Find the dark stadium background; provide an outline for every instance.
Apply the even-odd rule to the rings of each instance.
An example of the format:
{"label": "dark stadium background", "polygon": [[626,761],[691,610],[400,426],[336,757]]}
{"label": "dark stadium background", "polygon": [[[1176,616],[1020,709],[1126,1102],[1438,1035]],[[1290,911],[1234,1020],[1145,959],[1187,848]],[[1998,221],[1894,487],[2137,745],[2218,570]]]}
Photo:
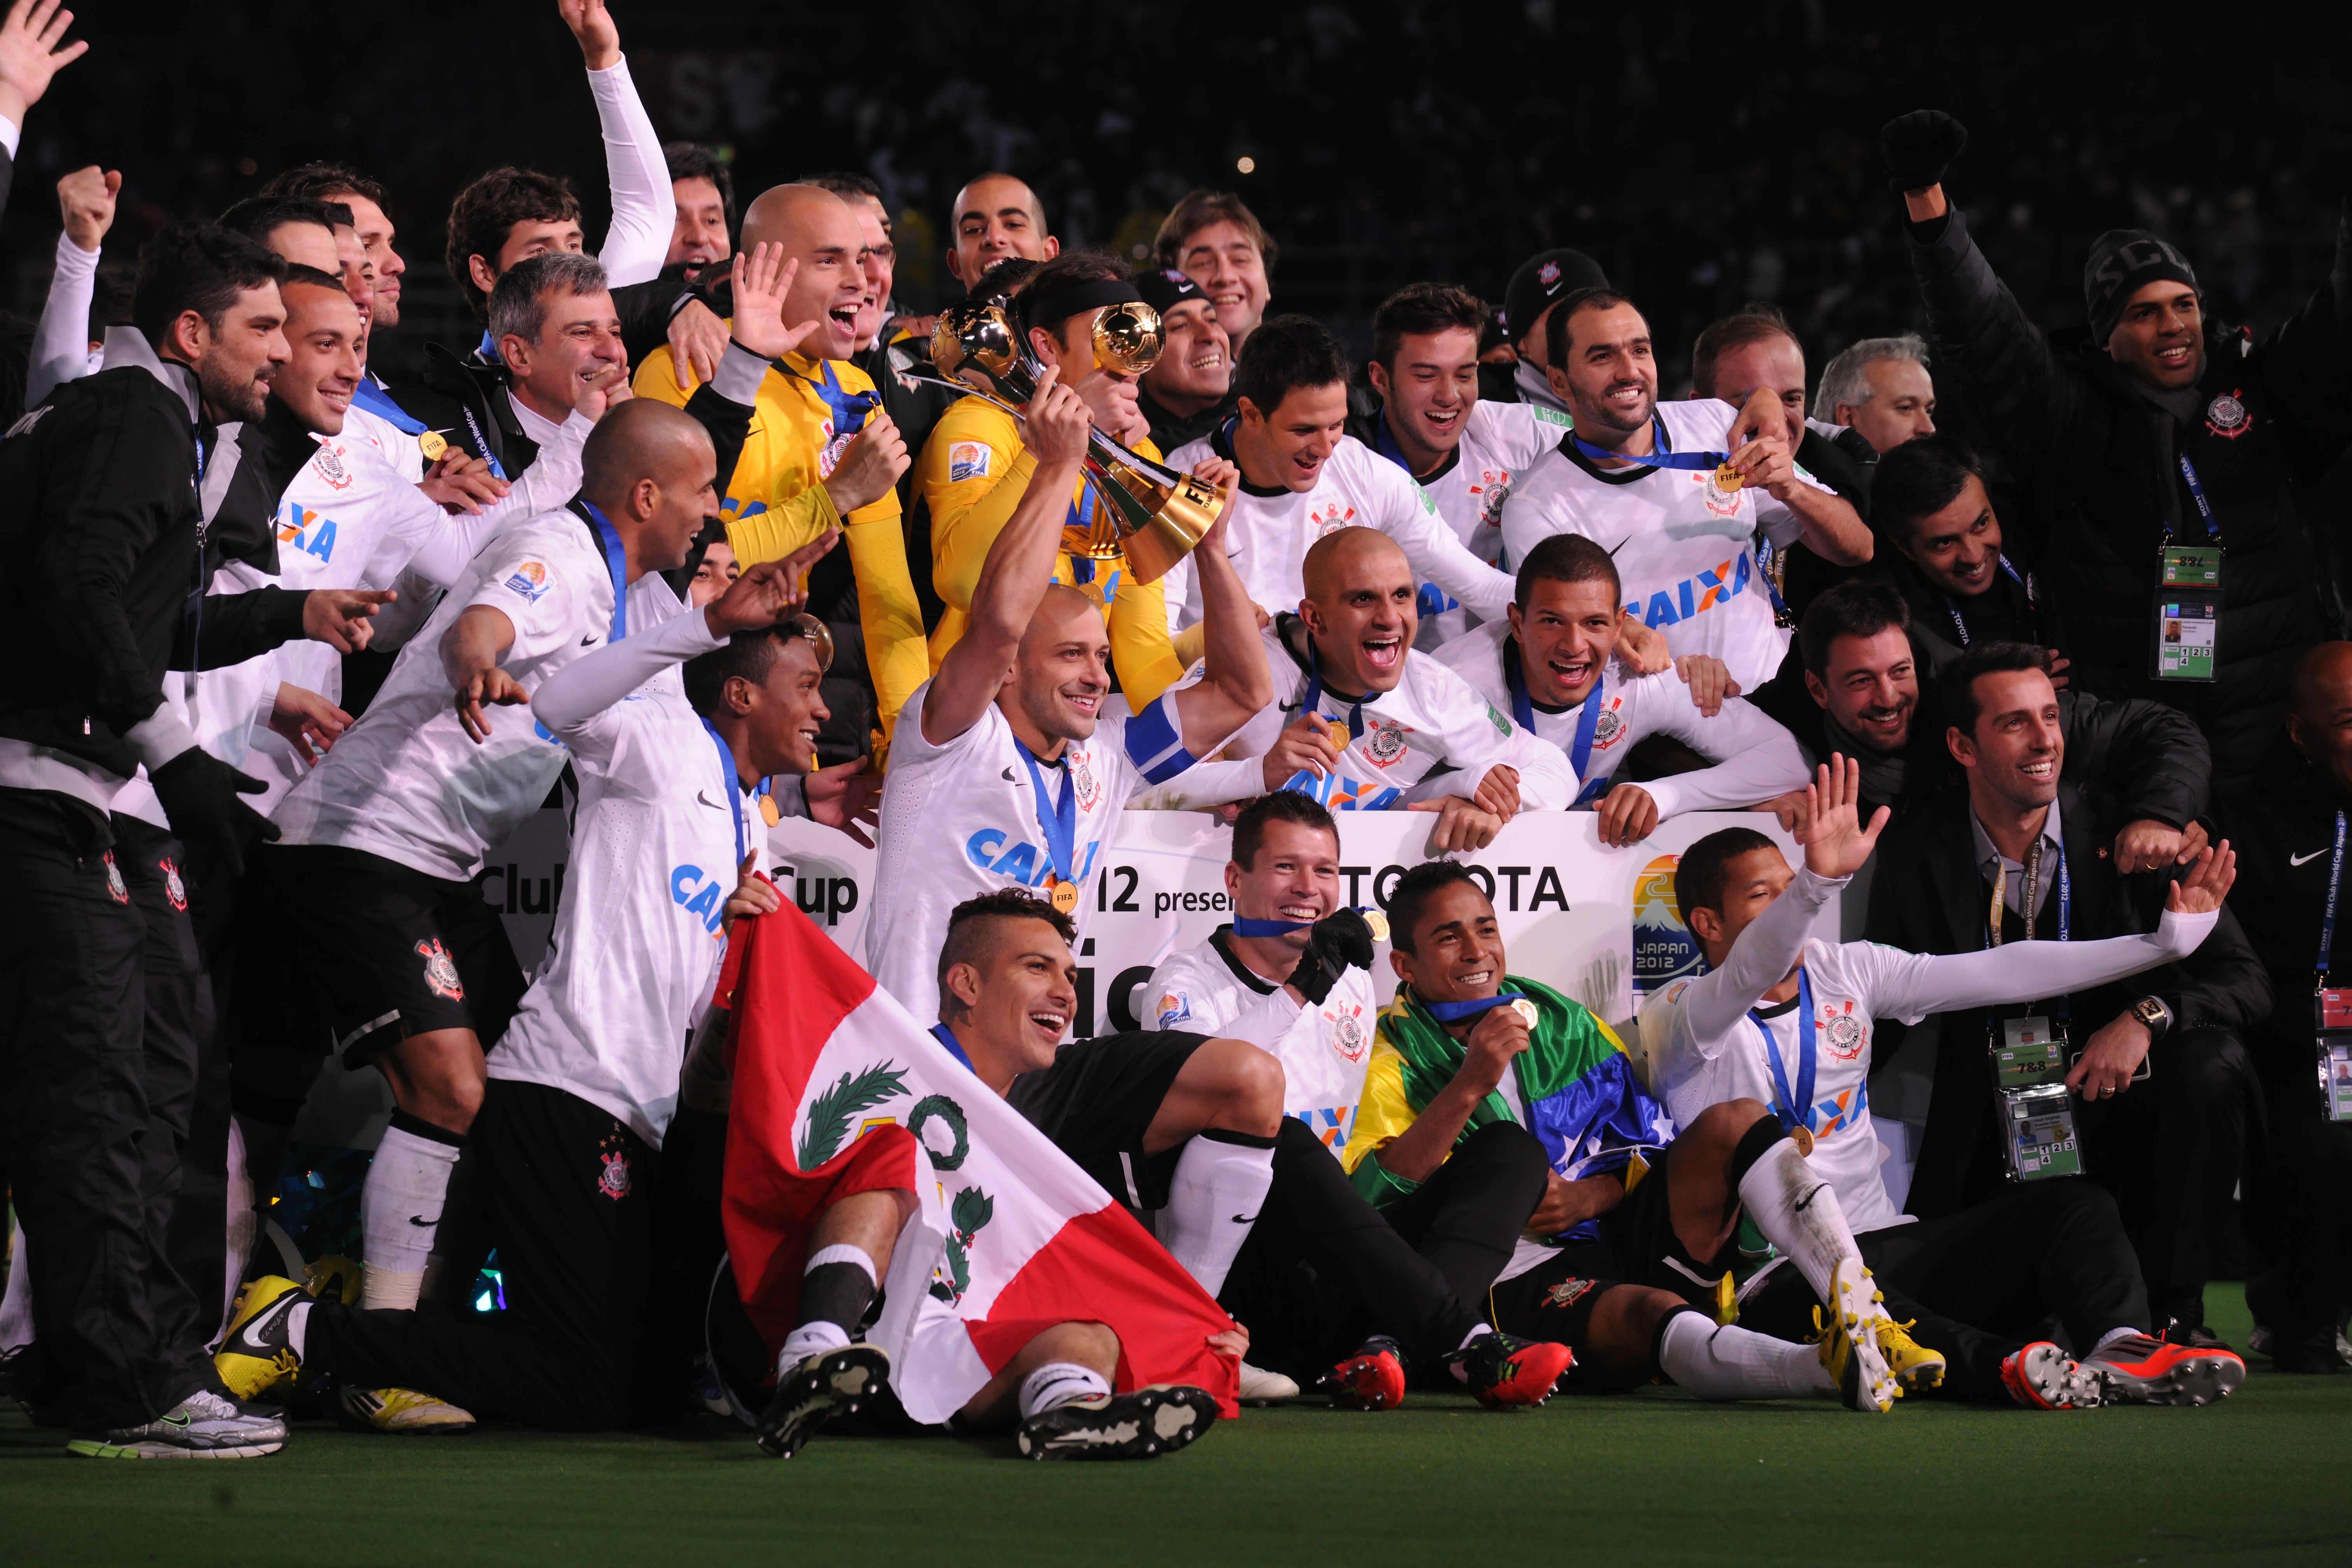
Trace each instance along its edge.
{"label": "dark stadium background", "polygon": [[[1203,183],[1242,191],[1282,242],[1275,304],[1327,319],[1361,353],[1372,304],[1402,281],[1452,277],[1496,298],[1513,264],[1542,245],[1583,247],[1650,310],[1669,378],[1683,374],[1696,328],[1748,298],[1776,300],[1801,330],[1814,366],[1852,338],[1910,325],[1916,313],[1874,136],[1888,114],[1932,104],[1959,115],[1973,135],[1952,184],[1998,265],[2044,323],[2080,320],[2078,265],[2088,237],[2111,225],[2147,225],[2183,243],[2224,315],[2265,325],[2323,279],[2347,173],[2352,13],[2342,7],[1869,7],[1802,0],[1615,8],[1540,0],[1519,3],[806,5],[794,0],[618,1],[625,47],[659,130],[731,148],[740,191],[829,167],[872,173],[901,219],[901,296],[919,307],[941,300],[940,210],[962,176],[998,164],[1031,179],[1064,243],[1141,243],[1176,195]],[[375,351],[394,369],[428,335],[471,338],[441,260],[440,217],[459,185],[491,164],[515,161],[570,175],[601,235],[604,165],[577,50],[547,0],[379,0],[369,5],[224,0],[171,7],[89,0],[74,30],[94,46],[33,112],[0,245],[8,307],[37,312],[47,274],[58,174],[95,161],[126,173],[122,214],[108,253],[123,260],[163,222],[215,214],[280,167],[316,156],[348,160],[390,184],[408,272],[404,327]]]}

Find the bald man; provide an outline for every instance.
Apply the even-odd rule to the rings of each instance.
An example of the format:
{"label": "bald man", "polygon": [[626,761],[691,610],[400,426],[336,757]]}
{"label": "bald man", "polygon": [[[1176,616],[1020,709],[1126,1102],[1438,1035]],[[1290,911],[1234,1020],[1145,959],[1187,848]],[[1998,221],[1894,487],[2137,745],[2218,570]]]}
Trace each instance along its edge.
{"label": "bald man", "polygon": [[[246,907],[265,910],[274,936],[302,932],[302,963],[271,964],[273,1016],[257,1016],[237,1061],[237,1108],[257,1167],[271,1169],[317,1066],[318,1042],[331,1041],[348,1067],[374,1066],[391,1083],[396,1108],[362,1194],[367,1307],[416,1306],[450,1172],[483,1099],[484,1051],[496,1043],[524,992],[524,976],[496,911],[473,881],[488,856],[544,803],[564,768],[566,751],[526,713],[494,710],[526,703],[540,683],[592,648],[662,627],[685,609],[661,574],[683,565],[695,536],[718,511],[713,442],[695,418],[663,404],[635,398],[608,411],[583,445],[582,491],[567,505],[513,524],[489,542],[401,655],[373,703],[278,808],[282,840],[255,864],[262,889]],[[420,1418],[413,1412],[360,1411],[362,1419]],[[463,1413],[426,1412],[435,1425],[463,1424]]]}
{"label": "bald man", "polygon": [[954,245],[945,255],[949,272],[970,291],[993,264],[1015,257],[1043,262],[1060,255],[1059,239],[1047,233],[1041,202],[1027,184],[1007,174],[992,172],[976,176],[957,193],[950,214]]}
{"label": "bald man", "polygon": [[1167,805],[1205,806],[1282,789],[1297,789],[1335,810],[1411,809],[1438,814],[1433,842],[1440,852],[1485,847],[1518,810],[1568,808],[1580,787],[1561,752],[1495,709],[1453,669],[1415,649],[1417,578],[1401,546],[1377,530],[1349,526],[1325,535],[1307,551],[1302,568],[1305,594],[1297,614],[1280,613],[1262,634],[1270,656],[1276,698],[1244,728],[1230,752],[1244,760],[1202,764],[1167,791]]}
{"label": "bald man", "polygon": [[[753,428],[730,475],[722,476],[721,512],[730,546],[743,567],[788,555],[839,526],[847,545],[821,561],[809,584],[809,611],[832,626],[838,658],[826,680],[826,704],[835,715],[820,736],[820,756],[829,764],[869,753],[882,766],[899,710],[929,668],[925,632],[907,560],[896,481],[909,465],[906,447],[866,373],[850,362],[860,310],[880,306],[859,258],[865,237],[857,216],[837,195],[814,184],[784,184],[763,192],[744,213],[740,248],[772,247],[793,272],[777,307],[792,331],[814,323],[794,350],[776,357],[757,385]],[[672,366],[657,357],[639,368],[635,389],[642,396],[684,405],[694,385],[680,386]],[[735,309],[747,315],[752,307],[739,291]]]}
{"label": "bald man", "polygon": [[2338,1334],[2352,1289],[2352,1059],[2322,1051],[2315,1037],[2312,993],[2316,969],[2331,996],[2352,998],[2352,906],[2338,899],[2336,928],[2326,927],[2332,889],[2342,887],[2345,825],[2352,807],[2352,643],[2335,640],[2310,649],[2293,671],[2285,723],[2258,771],[2218,785],[2216,805],[2221,829],[2238,848],[2240,883],[2230,903],[2271,977],[2273,1009],[2244,1037],[2268,1109],[2269,1139],[2243,1173],[2243,1211],[2250,1247],[2247,1300],[2256,1325],[2249,1348],[2269,1354],[2279,1372],[2327,1373],[2347,1366]]}
{"label": "bald man", "polygon": [[1084,931],[1098,854],[1133,796],[1183,772],[1219,746],[1269,699],[1265,657],[1255,633],[1256,615],[1226,557],[1221,523],[1198,546],[1206,624],[1203,669],[1136,713],[1110,692],[1108,635],[1100,607],[1075,588],[1049,584],[1092,416],[1050,366],[1029,409],[1025,439],[1036,467],[1023,498],[989,549],[975,583],[965,632],[914,697],[883,795],[875,890],[863,958],[868,971],[919,1020],[939,1016],[938,963],[951,910],[961,901],[1010,885],[1034,889]]}

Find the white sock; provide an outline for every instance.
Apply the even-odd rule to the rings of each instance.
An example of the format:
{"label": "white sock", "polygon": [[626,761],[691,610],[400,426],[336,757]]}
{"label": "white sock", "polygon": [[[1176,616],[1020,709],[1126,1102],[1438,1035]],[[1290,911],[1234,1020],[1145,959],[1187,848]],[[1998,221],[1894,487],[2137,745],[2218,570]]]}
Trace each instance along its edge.
{"label": "white sock", "polygon": [[1773,1145],[1743,1176],[1738,1185],[1739,1198],[1765,1237],[1795,1263],[1823,1304],[1832,1301],[1832,1281],[1839,1261],[1860,1254],[1832,1185],[1814,1171],[1793,1140],[1784,1139]]}
{"label": "white sock", "polygon": [[288,1320],[289,1342],[299,1362],[306,1353],[308,1320],[315,1303],[306,1301],[297,1305],[290,1310]]}
{"label": "white sock", "polygon": [[363,1244],[363,1308],[415,1309],[420,1294],[425,1266],[436,1237],[451,1173],[458,1158],[460,1140],[438,1128],[427,1129],[439,1137],[423,1135],[397,1123],[426,1124],[401,1115],[385,1132],[371,1164],[362,1195],[362,1223]]}
{"label": "white sock", "polygon": [[1209,1130],[1188,1141],[1177,1163],[1159,1235],[1166,1247],[1210,1296],[1215,1297],[1260,1210],[1272,1181],[1273,1138],[1260,1139],[1222,1130]]}
{"label": "white sock", "polygon": [[880,1287],[872,1256],[863,1247],[850,1243],[837,1243],[823,1247],[809,1257],[803,1270],[804,1275],[830,1264],[844,1263],[853,1265],[861,1270],[877,1290]]}
{"label": "white sock", "polygon": [[254,1205],[255,1193],[247,1161],[242,1125],[232,1116],[228,1132],[225,1226],[226,1239],[219,1325],[206,1348],[215,1351],[223,1337],[259,1229]]}
{"label": "white sock", "polygon": [[837,1323],[820,1320],[798,1326],[789,1332],[780,1350],[778,1363],[780,1373],[796,1367],[809,1356],[845,1347],[852,1342],[846,1331]]}
{"label": "white sock", "polygon": [[4,1296],[0,1296],[0,1351],[13,1350],[30,1342],[35,1337],[31,1310],[26,1239],[20,1225],[12,1224],[9,1244],[9,1269]]}
{"label": "white sock", "polygon": [[1715,1326],[1702,1311],[1676,1311],[1668,1321],[1658,1345],[1659,1366],[1675,1384],[1706,1400],[1792,1397],[1837,1390],[1813,1346],[1780,1341],[1733,1326]]}
{"label": "white sock", "polygon": [[1102,1375],[1091,1369],[1070,1363],[1049,1363],[1034,1370],[1022,1382],[1017,1405],[1022,1418],[1026,1421],[1040,1413],[1079,1399],[1108,1396],[1112,1390]]}

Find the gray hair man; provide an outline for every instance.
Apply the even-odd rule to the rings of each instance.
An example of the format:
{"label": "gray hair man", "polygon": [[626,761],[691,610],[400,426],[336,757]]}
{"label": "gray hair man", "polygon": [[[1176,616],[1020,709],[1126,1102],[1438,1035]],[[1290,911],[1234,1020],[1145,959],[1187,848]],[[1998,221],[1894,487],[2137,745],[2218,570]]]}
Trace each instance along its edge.
{"label": "gray hair man", "polygon": [[1916,333],[1859,340],[1833,357],[1824,369],[1814,405],[1832,424],[1854,429],[1881,455],[1913,438],[1934,434],[1935,388],[1928,372],[1929,355],[1927,342]]}

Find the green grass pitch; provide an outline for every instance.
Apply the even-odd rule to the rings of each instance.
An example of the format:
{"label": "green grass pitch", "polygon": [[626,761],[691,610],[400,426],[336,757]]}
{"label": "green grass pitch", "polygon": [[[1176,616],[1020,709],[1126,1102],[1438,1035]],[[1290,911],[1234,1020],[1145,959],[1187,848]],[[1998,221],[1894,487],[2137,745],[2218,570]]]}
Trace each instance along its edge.
{"label": "green grass pitch", "polygon": [[[1088,1467],[1022,1463],[1004,1444],[822,1437],[789,1464],[765,1459],[742,1430],[713,1418],[656,1434],[564,1437],[499,1429],[446,1440],[394,1440],[307,1425],[280,1456],[242,1463],[103,1463],[77,1458],[12,1411],[0,1422],[0,1560],[31,1568],[69,1564],[305,1563],[337,1568],[434,1564],[996,1563],[1576,1563],[2033,1564],[2352,1562],[2352,1377],[2285,1377],[2254,1357],[2247,1386],[2220,1407],[2031,1414],[1903,1401],[1888,1417],[1860,1416],[1826,1403],[1707,1406],[1665,1388],[1612,1399],[1560,1397],[1536,1413],[1487,1414],[1466,1399],[1413,1395],[1402,1411],[1369,1416],[1304,1405],[1246,1413],[1181,1455],[1152,1463]],[[2241,1344],[2248,1324],[2236,1287],[2211,1291],[2216,1328]]]}

